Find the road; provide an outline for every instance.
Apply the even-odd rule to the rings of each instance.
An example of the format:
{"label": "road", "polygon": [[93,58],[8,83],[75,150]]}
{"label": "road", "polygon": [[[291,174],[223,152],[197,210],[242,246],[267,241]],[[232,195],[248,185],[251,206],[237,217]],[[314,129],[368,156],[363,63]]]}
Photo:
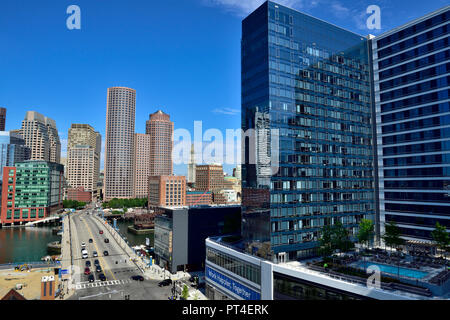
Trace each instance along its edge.
{"label": "road", "polygon": [[[130,280],[133,275],[142,275],[142,273],[130,259],[128,255],[119,245],[113,236],[94,215],[94,209],[87,209],[70,215],[71,223],[71,233],[72,237],[71,241],[74,267],[76,271],[72,278],[74,278],[75,294],[69,299],[82,300],[123,300],[128,295],[130,300],[167,300],[171,293],[171,287],[158,287],[159,281],[146,279],[143,281]],[[90,272],[95,276],[95,281],[90,283],[88,280],[88,275],[84,274],[86,260],[91,262]],[[100,281],[99,274],[95,271],[94,260],[98,259],[102,270],[106,278],[106,281]],[[83,260],[81,253],[81,245],[84,241],[89,257]],[[94,250],[98,253],[98,257],[93,257]],[[105,238],[109,239],[109,243],[105,243]],[[108,251],[108,255],[104,255],[104,251]],[[99,234],[101,229],[104,234]],[[89,239],[92,239],[92,243],[89,243]]]}

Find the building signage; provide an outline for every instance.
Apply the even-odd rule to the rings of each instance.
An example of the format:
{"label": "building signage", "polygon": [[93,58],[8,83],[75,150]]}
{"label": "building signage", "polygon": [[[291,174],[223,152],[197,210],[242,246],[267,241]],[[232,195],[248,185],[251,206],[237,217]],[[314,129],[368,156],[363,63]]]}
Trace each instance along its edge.
{"label": "building signage", "polygon": [[206,267],[206,278],[231,292],[232,292],[245,300],[260,300],[261,298],[260,293],[257,292],[245,286],[222,274],[214,270],[209,267]]}

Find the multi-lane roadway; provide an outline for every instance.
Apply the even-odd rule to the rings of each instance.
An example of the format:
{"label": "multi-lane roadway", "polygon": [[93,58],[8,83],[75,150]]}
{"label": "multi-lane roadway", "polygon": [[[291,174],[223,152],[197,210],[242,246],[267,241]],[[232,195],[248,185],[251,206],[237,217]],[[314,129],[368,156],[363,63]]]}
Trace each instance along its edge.
{"label": "multi-lane roadway", "polygon": [[[71,214],[69,218],[70,219],[72,255],[75,273],[72,277],[75,288],[75,293],[70,299],[84,299],[88,300],[97,299],[101,300],[106,299],[154,300],[167,299],[171,294],[171,287],[158,287],[159,281],[146,279],[143,281],[132,280],[132,276],[144,276],[141,271],[130,258],[128,254],[121,248],[115,238],[103,224],[102,220],[94,216],[96,213],[95,209],[90,208],[88,209]],[[85,275],[86,261],[90,261],[90,272],[94,279],[89,280],[89,275]],[[83,242],[88,253],[88,257],[83,259],[82,256],[82,246]],[[96,272],[95,259],[101,267],[101,272]],[[102,281],[100,273],[105,274]],[[94,258],[94,252],[98,254]],[[108,239],[107,243],[104,239]]]}

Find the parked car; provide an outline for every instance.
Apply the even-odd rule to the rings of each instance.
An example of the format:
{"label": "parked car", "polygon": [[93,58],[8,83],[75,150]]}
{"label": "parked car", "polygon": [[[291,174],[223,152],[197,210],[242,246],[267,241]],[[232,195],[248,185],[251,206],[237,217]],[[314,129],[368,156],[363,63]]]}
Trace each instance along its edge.
{"label": "parked car", "polygon": [[82,257],[83,259],[87,259],[88,257],[88,251],[84,249],[82,251]]}
{"label": "parked car", "polygon": [[166,279],[162,281],[157,285],[160,287],[168,286],[172,284],[172,280],[170,279]]}
{"label": "parked car", "polygon": [[106,276],[102,273],[99,274],[99,279],[102,281],[106,281]]}
{"label": "parked car", "polygon": [[109,239],[107,238],[105,238],[104,241],[105,243],[109,243]]}
{"label": "parked car", "polygon": [[97,251],[93,251],[93,257],[98,257],[98,255]]}
{"label": "parked car", "polygon": [[91,273],[90,268],[86,267],[84,271],[85,276],[86,275],[90,275]]}
{"label": "parked car", "polygon": [[99,260],[96,259],[94,262],[95,267],[96,266],[97,266],[101,265],[99,264]]}
{"label": "parked car", "polygon": [[89,283],[90,282],[94,282],[95,280],[95,278],[93,274],[90,274],[88,278]]}
{"label": "parked car", "polygon": [[83,250],[86,246],[85,242],[84,241],[81,245],[81,247]]}
{"label": "parked car", "polygon": [[130,278],[133,280],[138,281],[144,281],[144,277],[140,275],[134,275]]}
{"label": "parked car", "polygon": [[89,243],[93,243],[93,239],[89,239]]}
{"label": "parked car", "polygon": [[97,266],[96,267],[96,272],[98,273],[102,273],[102,270],[100,265],[99,265]]}
{"label": "parked car", "polygon": [[103,234],[103,230],[99,230],[99,234]]}
{"label": "parked car", "polygon": [[108,251],[104,250],[106,251],[103,252],[104,256],[108,256],[109,255]]}
{"label": "parked car", "polygon": [[91,267],[91,263],[88,259],[85,264],[86,267]]}

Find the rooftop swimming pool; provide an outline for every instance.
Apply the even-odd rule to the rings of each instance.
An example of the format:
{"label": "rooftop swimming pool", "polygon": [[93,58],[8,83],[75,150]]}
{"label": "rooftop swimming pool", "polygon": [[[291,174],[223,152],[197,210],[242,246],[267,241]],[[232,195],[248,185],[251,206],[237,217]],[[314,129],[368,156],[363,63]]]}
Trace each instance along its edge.
{"label": "rooftop swimming pool", "polygon": [[372,262],[368,261],[367,262],[361,261],[357,263],[358,268],[359,267],[365,269],[370,266],[374,265],[378,267],[382,273],[386,273],[394,275],[398,275],[398,274],[403,277],[415,278],[416,279],[421,279],[428,275],[428,272],[425,272],[406,268],[387,265]]}

